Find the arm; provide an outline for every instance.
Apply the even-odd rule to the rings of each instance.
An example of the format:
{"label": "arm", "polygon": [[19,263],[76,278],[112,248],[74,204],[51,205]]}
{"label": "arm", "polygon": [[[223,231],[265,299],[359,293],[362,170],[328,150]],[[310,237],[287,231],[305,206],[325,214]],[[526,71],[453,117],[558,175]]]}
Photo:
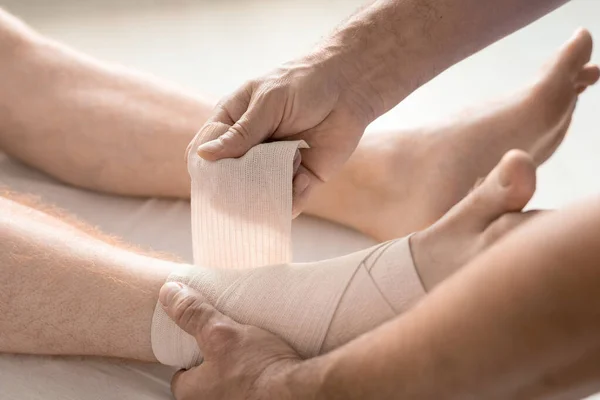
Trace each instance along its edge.
{"label": "arm", "polygon": [[[296,214],[302,209],[312,188],[328,179],[338,171],[355,149],[367,126],[375,119],[393,107],[417,88],[453,64],[509,33],[529,23],[567,1],[565,0],[379,0],[348,19],[327,39],[307,55],[287,63],[264,76],[250,81],[220,103],[194,142],[201,157],[210,160],[242,156],[253,146],[266,140],[305,140],[311,148],[302,150],[302,163],[294,179],[294,209]],[[218,123],[218,130],[212,125]]]}
{"label": "arm", "polygon": [[327,59],[341,59],[349,93],[361,93],[360,100],[368,102],[373,120],[395,106],[413,91],[451,66],[507,35],[525,26],[567,2],[569,0],[516,0],[494,1],[470,0],[378,0],[368,7],[361,10],[340,26],[318,51]]}

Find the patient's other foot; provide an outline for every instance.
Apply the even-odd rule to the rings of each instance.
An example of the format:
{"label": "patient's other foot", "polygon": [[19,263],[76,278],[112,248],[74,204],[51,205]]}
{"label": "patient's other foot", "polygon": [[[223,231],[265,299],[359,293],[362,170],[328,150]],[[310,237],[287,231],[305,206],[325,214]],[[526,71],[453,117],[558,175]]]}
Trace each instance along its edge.
{"label": "patient's other foot", "polygon": [[451,275],[488,247],[517,226],[533,216],[535,212],[522,213],[521,211],[534,194],[536,179],[534,162],[526,152],[514,150],[507,153],[484,181],[432,226],[411,236],[411,248],[415,264],[426,289],[430,289]]}
{"label": "patient's other foot", "polygon": [[555,56],[542,70],[538,79],[531,88],[523,93],[523,106],[515,109],[516,118],[524,118],[528,115],[531,120],[525,127],[531,130],[527,134],[531,136],[524,147],[532,156],[538,165],[547,160],[554,152],[563,139],[569,127],[578,97],[587,87],[596,83],[600,76],[600,71],[597,65],[589,63],[592,51],[593,43],[590,33],[586,30],[579,29],[569,41],[564,44]]}
{"label": "patient's other foot", "polygon": [[306,212],[350,226],[379,240],[396,238],[426,227],[437,220],[466,195],[478,179],[486,176],[506,152],[512,149],[521,149],[529,153],[537,165],[548,159],[564,138],[579,94],[597,81],[600,73],[597,66],[589,64],[592,47],[592,39],[587,31],[581,29],[561,48],[532,84],[506,98],[471,109],[445,121],[423,128],[406,132],[388,132],[365,136],[354,154],[339,175],[315,191]]}

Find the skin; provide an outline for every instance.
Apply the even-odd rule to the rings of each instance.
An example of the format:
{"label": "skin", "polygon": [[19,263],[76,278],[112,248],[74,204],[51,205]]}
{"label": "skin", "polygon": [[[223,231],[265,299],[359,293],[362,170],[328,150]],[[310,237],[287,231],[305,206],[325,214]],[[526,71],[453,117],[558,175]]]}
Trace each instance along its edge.
{"label": "skin", "polygon": [[509,234],[440,285],[413,310],[329,354],[303,361],[280,339],[254,327],[243,326],[220,314],[191,289],[169,284],[161,288],[160,299],[167,312],[182,328],[195,337],[205,356],[205,364],[178,374],[173,379],[173,391],[177,399],[269,399],[392,399],[399,398],[422,399],[521,399],[549,398],[558,399],[576,399],[588,396],[600,390],[598,375],[600,362],[598,287],[600,283],[598,241],[600,230],[600,209],[596,198],[564,210],[540,216]]}
{"label": "skin", "polygon": [[[543,378],[550,372],[546,369],[576,368],[581,349],[568,345],[569,341],[543,312],[536,315],[539,328],[550,325],[550,343],[559,347],[540,346],[532,352],[527,349],[511,348],[506,338],[514,337],[526,319],[514,321],[508,318],[499,330],[494,321],[484,321],[496,311],[506,312],[507,308],[484,302],[487,280],[482,280],[477,288],[459,285],[447,297],[454,295],[461,306],[483,305],[472,322],[480,329],[473,332],[484,336],[467,335],[452,321],[446,325],[417,316],[431,312],[444,323],[456,308],[445,308],[442,301],[411,313],[421,324],[439,328],[422,331],[405,322],[408,332],[402,332],[400,319],[388,325],[394,327],[364,337],[321,361],[300,363],[281,341],[272,340],[275,351],[262,359],[270,360],[259,366],[229,368],[236,348],[243,341],[245,350],[253,355],[250,338],[254,334],[264,353],[265,333],[247,333],[249,329],[237,329],[236,323],[212,311],[202,298],[173,286],[164,288],[161,298],[176,322],[196,337],[201,348],[206,342],[224,352],[207,357],[206,366],[177,375],[172,388],[178,398],[194,398],[210,393],[215,398],[236,395],[226,388],[209,384],[206,378],[216,371],[234,381],[247,384],[240,389],[257,398],[330,398],[435,398],[446,397],[503,398],[517,395],[530,385],[511,374],[520,370],[528,372],[529,381],[539,380],[539,386],[529,390],[543,392]],[[342,69],[340,60],[350,58],[355,74],[341,73],[346,80],[342,86],[353,94],[345,98],[357,98],[367,111],[361,115],[378,115],[396,104],[415,88],[452,64],[502,36],[528,23],[562,3],[558,1],[510,1],[490,7],[488,3],[469,1],[449,2],[390,1],[377,3],[341,28],[331,47],[346,52],[343,56],[332,55],[334,69]],[[309,101],[302,105],[305,95],[291,83],[305,83],[301,88],[317,83],[327,88],[321,74],[328,62],[315,63],[312,55],[263,80],[253,81],[224,101],[211,120],[231,125],[220,137],[199,146],[198,154],[208,159],[238,156],[265,139],[304,138],[312,147],[303,154],[303,167],[296,176],[296,208],[300,206],[310,187],[327,179],[351,153],[366,125],[345,126],[348,107],[340,91],[334,91],[333,99],[318,99],[316,112]],[[560,260],[541,257],[509,265],[519,270],[531,289],[545,290],[534,278],[544,281],[539,268],[541,259],[560,269]],[[497,292],[500,300],[513,288],[501,253],[496,251],[494,261],[484,259],[477,271],[487,271],[486,263],[499,266],[490,286],[503,288]],[[462,366],[442,375],[447,384],[437,385],[439,373],[435,361],[445,361],[444,354]],[[476,372],[475,355],[489,354],[503,361]],[[454,342],[439,339],[452,332],[465,347],[460,360],[456,360]],[[514,256],[532,253],[518,246],[529,238],[524,235],[508,245]],[[581,378],[564,384],[563,390],[575,391],[590,383]],[[411,64],[426,72],[421,74],[397,67],[409,53]],[[548,219],[548,226],[537,225],[538,243],[547,228],[558,228],[560,221]],[[588,220],[578,220],[590,239],[597,234]],[[567,302],[555,306],[571,312],[580,304]],[[594,252],[594,244],[589,242],[587,247],[560,250]],[[363,54],[368,54],[376,65],[372,73]],[[555,238],[556,244],[569,244],[571,237]],[[472,303],[460,303],[462,293],[471,296]],[[554,364],[544,363],[545,350],[553,357]],[[354,43],[371,44],[357,52]],[[469,340],[486,345],[470,349]],[[337,148],[334,158],[328,152],[330,145]],[[398,373],[409,378],[398,383]],[[307,117],[294,119],[306,109]],[[404,358],[406,351],[414,356],[408,361]],[[306,70],[316,75],[306,80]],[[581,234],[572,224],[571,234]],[[583,268],[594,266],[589,260]],[[575,290],[564,283],[565,290]],[[484,326],[494,326],[492,333]],[[532,309],[540,304],[532,301]],[[398,342],[397,337],[410,338]],[[297,112],[292,108],[299,103]]]}
{"label": "skin", "polygon": [[[38,34],[10,15],[0,10],[0,54],[9,61],[0,65],[0,78],[5,96],[0,96],[0,146],[5,153],[66,183],[92,190],[130,196],[172,197],[189,198],[190,179],[183,158],[186,146],[211,113],[212,103],[154,78],[92,59]],[[509,149],[521,149],[531,154],[537,165],[545,161],[564,137],[579,93],[596,80],[598,74],[597,67],[589,63],[592,46],[590,35],[581,31],[558,52],[528,85],[506,97],[476,106],[446,120],[436,121],[413,130],[393,130],[364,136],[351,158],[332,179],[312,191],[304,212],[351,227],[383,242],[429,227],[470,191],[476,181],[487,175]],[[430,187],[443,189],[431,197]],[[378,204],[377,213],[373,211],[372,204]],[[403,210],[420,210],[408,214]]]}
{"label": "skin", "polygon": [[[83,349],[89,349],[84,354],[94,354],[95,352],[99,352],[98,354],[110,355],[113,354],[121,354],[120,356],[124,356],[123,354],[128,354],[124,351],[127,350],[131,353],[132,352],[141,351],[137,355],[138,358],[145,359],[144,357],[149,357],[148,352],[148,348],[142,349],[140,351],[140,347],[136,347],[134,346],[132,350],[127,346],[132,343],[127,342],[125,343],[120,342],[118,345],[112,344],[112,350],[106,350],[106,346],[110,347],[110,342],[107,346],[107,340],[102,341],[102,337],[101,336],[103,332],[98,326],[104,324],[108,327],[114,319],[114,309],[111,309],[106,318],[99,321],[95,321],[91,325],[88,321],[88,326],[95,329],[82,328],[82,324],[85,326],[85,320],[77,320],[70,326],[77,332],[83,331],[83,336],[85,339],[81,345]],[[92,251],[91,253],[89,252],[83,251],[83,253],[74,253],[77,254],[83,255],[83,258],[90,258],[93,262],[89,264],[89,268],[85,268],[86,271],[94,276],[98,275],[98,271],[102,272],[105,271],[111,271],[111,266],[114,268],[113,264],[120,265],[117,261],[127,260],[133,259],[128,256],[127,257],[123,256],[122,260],[118,256],[116,259],[112,259],[108,262],[101,262],[103,261],[94,257],[96,253]],[[113,291],[114,288],[111,286],[111,282],[117,281],[118,285],[116,286],[120,288],[124,294],[127,291],[121,288],[126,287],[129,285],[122,285],[123,282],[130,283],[129,280],[133,277],[137,276],[138,273],[141,273],[141,268],[139,268],[128,266],[123,269],[130,272],[123,273],[123,271],[116,273],[118,278],[114,280],[112,279],[107,279],[106,282],[108,282],[106,287],[101,287],[101,292],[112,294],[119,293],[119,290]],[[31,340],[30,345],[35,347],[35,341],[39,341],[40,338],[44,338],[47,339],[47,335],[50,333],[49,346],[48,341],[44,342],[49,348],[51,345],[53,340],[60,340],[61,338],[52,338],[52,332],[47,332],[42,329],[33,330],[34,335],[29,335],[23,327],[22,325],[20,329],[17,333],[21,335],[21,339],[25,335],[25,340]],[[64,263],[57,263],[56,267],[63,268],[62,272],[64,277],[64,265],[78,265],[81,263],[81,259],[77,257],[75,260],[68,253],[72,252],[72,249],[68,247],[62,247],[63,250],[66,250],[67,256],[63,259],[59,258],[62,256],[60,251],[53,253],[50,251],[53,249],[47,249],[49,253],[46,253],[58,257],[56,258],[62,261],[67,261]],[[148,315],[147,304],[151,303],[151,300],[155,300],[154,298],[150,300],[148,297],[144,297],[138,294],[138,302],[137,304],[133,298],[133,304],[145,310],[146,315]],[[135,332],[120,332],[119,338],[136,339],[131,342],[138,342],[143,345],[147,345],[148,341],[138,340],[141,338],[135,336]],[[167,265],[164,265],[165,268],[157,268],[156,275],[161,277],[160,278],[152,279],[151,280],[149,292],[157,289],[151,285],[156,285],[156,282],[162,282],[164,270],[166,270]],[[33,236],[39,239],[36,245],[41,245],[45,242],[47,243],[54,244],[57,238],[51,237],[38,236],[37,237],[35,233]],[[307,372],[307,370],[298,370],[301,372],[296,372],[285,377],[286,382],[293,382],[299,377],[303,377],[303,374]],[[49,297],[45,297],[45,299],[52,298],[52,293],[59,294],[64,293],[64,288],[61,288],[60,285],[56,286],[49,285],[55,288],[54,289],[50,289],[51,293],[48,293]],[[482,233],[475,230],[473,236],[468,237],[474,241],[479,241],[481,236],[482,238]],[[43,271],[43,275],[40,275],[39,279],[47,279],[53,275],[47,271]],[[147,320],[142,316],[140,321],[139,326],[147,329]],[[143,258],[139,259],[139,267],[143,264],[148,264],[149,259]],[[31,303],[27,303],[29,299],[24,299],[27,301],[23,301],[22,305],[22,309],[28,309],[23,307],[31,307]],[[68,331],[64,332],[72,341],[72,337],[77,337],[78,333],[74,334]],[[18,267],[24,262],[22,260],[20,265],[17,261],[17,264],[13,264],[13,270],[21,270],[23,269]],[[34,231],[38,232],[46,232],[47,235],[48,230],[34,228]],[[287,391],[292,386],[284,386],[277,389]],[[98,348],[94,349],[94,342],[96,340],[101,343]],[[92,331],[95,331],[95,335],[101,338],[89,339],[90,335],[93,337]],[[262,377],[269,377],[268,368],[263,373]],[[437,284],[435,274],[431,284],[433,286]],[[73,344],[69,344],[62,336],[62,344],[67,343],[67,347]],[[38,246],[30,246],[28,247],[23,247],[31,250],[36,248]],[[7,289],[4,293],[14,294],[14,292]],[[68,305],[70,300],[66,298],[63,304]],[[540,388],[526,388],[525,389],[534,391]],[[9,232],[23,232],[16,229],[13,230],[9,230]],[[70,350],[62,350],[66,352],[63,354],[70,354],[69,351],[73,351],[72,349]],[[245,350],[250,354],[251,345]],[[580,379],[580,375],[575,375],[574,380]],[[57,243],[57,248],[61,250],[61,243]],[[317,368],[312,369],[317,372],[324,371]],[[97,265],[101,266],[99,270],[94,270]],[[266,340],[270,337],[272,339],[269,335],[263,337],[264,340]],[[89,295],[91,294],[87,291],[81,295]],[[18,315],[28,315],[25,313],[15,313]],[[245,373],[251,377],[253,375],[247,371]],[[335,378],[334,380],[328,380],[328,383],[335,382]],[[31,265],[31,260],[27,260],[28,264],[26,265]],[[24,214],[29,214],[32,212],[28,210]],[[17,237],[22,239],[23,235],[17,235]],[[109,311],[103,309],[101,314]],[[47,317],[46,315],[42,314],[38,317]],[[317,380],[317,382],[325,382],[322,378],[321,380]],[[96,301],[92,304],[97,305],[99,301]],[[28,276],[28,280],[35,280]],[[113,301],[119,298],[117,295],[113,300]],[[79,317],[79,314],[75,313],[75,317]],[[227,336],[229,331],[225,330],[225,333]],[[120,93],[119,90],[115,90],[115,93]],[[382,379],[386,378],[385,374],[383,374]],[[313,382],[309,379],[306,379],[307,382]],[[307,389],[313,390],[314,388],[307,387]],[[298,394],[303,393],[300,391],[294,393]],[[111,277],[113,273],[109,273],[108,276]],[[259,390],[260,385],[258,385],[256,390]],[[133,283],[137,283],[137,281],[133,279]],[[89,286],[89,290],[93,290],[93,288]],[[219,365],[219,361],[215,361],[216,364]],[[192,383],[188,380],[188,384],[192,385]],[[253,380],[252,382],[255,383],[259,381]],[[367,390],[370,388],[366,387],[363,389]],[[33,254],[41,254],[39,253],[33,252]],[[11,346],[16,346],[13,342]],[[589,359],[587,363],[592,363]],[[177,378],[181,380],[181,375]],[[24,226],[29,226],[31,225],[24,224]],[[494,236],[492,235],[483,235],[484,236]],[[44,263],[48,261],[45,258]],[[143,284],[140,286],[145,287],[145,285]],[[23,286],[16,285],[20,288]],[[87,246],[83,246],[84,250]],[[37,270],[41,272],[41,268]],[[128,286],[130,288],[136,286]],[[40,298],[39,300],[41,301],[44,299]],[[12,336],[19,338],[18,334],[17,336]],[[260,362],[257,366],[261,366]],[[385,389],[385,385],[381,387]],[[95,297],[91,296],[92,300]],[[89,350],[91,345],[92,350]],[[145,320],[146,325],[143,324]],[[42,349],[38,351],[43,352]],[[13,244],[15,242],[9,242]],[[14,246],[10,247],[14,249]],[[103,249],[101,246],[99,249]],[[61,272],[59,270],[55,272]],[[207,368],[203,369],[207,371]],[[128,90],[123,90],[126,92]],[[10,218],[8,222],[10,223]],[[246,327],[245,329],[250,329]],[[279,356],[281,359],[281,354]],[[85,241],[82,242],[85,244]],[[18,252],[19,255],[21,252]],[[52,326],[52,323],[49,324]],[[109,176],[112,174],[108,174]],[[422,267],[419,268],[423,269]]]}
{"label": "skin", "polygon": [[[557,52],[540,71],[530,84],[510,95],[466,110],[448,119],[408,132],[392,131],[365,136],[357,149],[342,170],[325,185],[315,188],[306,209],[309,213],[347,225],[381,240],[387,240],[407,234],[412,230],[425,228],[435,222],[471,190],[475,181],[487,175],[495,163],[510,149],[520,149],[529,152],[537,166],[541,164],[554,152],[565,136],[580,93],[599,78],[598,66],[589,63],[592,50],[592,38],[586,30],[579,30]],[[424,209],[430,211],[407,216],[402,209]],[[431,188],[444,188],[442,195],[431,196]],[[373,204],[379,205],[377,215],[369,212]]]}
{"label": "skin", "polygon": [[[119,244],[79,222],[49,209],[43,211],[21,203],[19,198],[9,199],[6,193],[0,200],[0,316],[0,352],[34,354],[89,355],[127,358],[145,361],[156,361],[151,346],[150,329],[159,291],[171,271],[183,264],[157,258]],[[535,183],[535,168],[529,156],[518,151],[507,155],[490,177],[460,203],[450,217],[439,222],[444,229],[436,228],[439,234],[425,230],[421,233],[437,242],[444,239],[459,251],[445,255],[458,262],[453,265],[458,268],[513,228],[529,218],[530,214],[519,214],[533,194]],[[431,241],[416,239],[411,248],[418,261],[417,268],[428,290],[438,283],[433,278],[455,272],[427,258]],[[508,175],[510,183],[502,187],[499,178]],[[470,246],[470,253],[461,250]],[[503,223],[509,217],[512,224]]]}
{"label": "skin", "polygon": [[[305,208],[309,193],[313,187],[330,179],[350,157],[369,123],[393,107],[419,87],[452,65],[506,35],[526,25],[566,2],[566,0],[509,0],[490,6],[489,2],[473,0],[378,0],[351,17],[309,54],[285,64],[264,76],[250,81],[221,101],[205,126],[199,133],[204,142],[197,149],[199,155],[209,160],[241,156],[253,146],[265,140],[305,140],[311,148],[302,150],[302,162],[294,180],[296,213]],[[214,131],[213,122],[226,124]]]}
{"label": "skin", "polygon": [[154,361],[149,332],[158,291],[170,272],[178,264],[147,256],[118,246],[80,222],[78,228],[52,209],[38,210],[36,205],[28,206],[8,198],[9,194],[5,194],[0,199],[0,332],[0,352],[11,353],[95,355]]}

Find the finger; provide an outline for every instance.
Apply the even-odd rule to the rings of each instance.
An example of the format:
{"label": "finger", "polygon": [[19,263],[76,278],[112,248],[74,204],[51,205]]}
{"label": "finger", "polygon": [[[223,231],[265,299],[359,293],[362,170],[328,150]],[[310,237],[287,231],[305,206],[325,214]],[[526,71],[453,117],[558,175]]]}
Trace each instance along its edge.
{"label": "finger", "polygon": [[162,286],[159,295],[159,299],[168,316],[182,329],[190,335],[195,336],[217,311],[213,307],[206,303],[205,298],[199,293],[178,282],[168,282]]}
{"label": "finger", "polygon": [[239,324],[221,313],[208,303],[202,295],[194,290],[177,282],[167,282],[160,290],[159,299],[168,316],[182,329],[195,338],[202,353],[207,360],[218,356],[237,345],[243,333],[243,327]]}
{"label": "finger", "polygon": [[[204,149],[200,150],[199,147],[216,139],[223,135],[247,110],[251,100],[253,83],[248,81],[241,88],[225,98],[217,104],[211,117],[197,134],[188,147],[187,155],[191,149],[191,145],[200,156],[209,160],[213,160],[212,153]],[[215,130],[216,125],[220,128]]]}
{"label": "finger", "polygon": [[181,400],[190,397],[188,396],[193,390],[194,384],[193,380],[194,376],[193,373],[194,369],[189,370],[180,370],[175,373],[172,378],[171,383],[171,390],[176,400]]}
{"label": "finger", "polygon": [[187,163],[187,158],[191,151],[197,151],[199,146],[202,144],[216,139],[226,132],[231,126],[221,122],[215,121],[209,121],[201,128],[187,147],[186,152],[185,160]]}
{"label": "finger", "polygon": [[243,156],[249,150],[256,145],[262,142],[272,134],[277,128],[279,121],[281,121],[282,109],[284,103],[277,94],[268,94],[252,100],[246,112],[223,134],[219,138],[203,144],[198,149],[198,154],[203,158],[210,160],[217,160],[225,158],[237,158]]}
{"label": "finger", "polygon": [[248,81],[239,89],[222,99],[216,106],[212,116],[207,122],[220,122],[231,126],[247,111],[252,99],[253,89],[256,84],[252,81]]}
{"label": "finger", "polygon": [[293,179],[292,190],[293,195],[292,212],[292,217],[295,218],[300,215],[303,210],[306,206],[311,192],[317,185],[322,184],[321,180],[317,178],[314,174],[303,165],[299,165],[296,173]]}

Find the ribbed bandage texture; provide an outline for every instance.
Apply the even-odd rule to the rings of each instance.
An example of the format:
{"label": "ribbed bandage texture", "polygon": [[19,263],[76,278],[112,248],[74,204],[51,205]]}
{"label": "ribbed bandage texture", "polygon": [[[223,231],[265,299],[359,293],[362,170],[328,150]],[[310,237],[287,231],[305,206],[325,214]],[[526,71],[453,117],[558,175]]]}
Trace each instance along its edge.
{"label": "ribbed bandage texture", "polygon": [[[195,266],[174,270],[167,280],[183,283],[199,291],[219,310],[239,322],[257,326],[281,336],[304,357],[311,357],[335,348],[405,311],[423,296],[425,292],[413,264],[408,237],[385,243],[343,257],[311,263],[291,264],[291,231],[293,160],[297,149],[304,146],[304,142],[275,142],[256,146],[241,158],[209,162],[203,160],[194,153],[198,143],[192,143],[188,157],[188,166],[192,181],[192,226]],[[188,369],[201,362],[202,357],[193,337],[179,329],[157,303],[152,324],[152,348],[160,363]]]}

